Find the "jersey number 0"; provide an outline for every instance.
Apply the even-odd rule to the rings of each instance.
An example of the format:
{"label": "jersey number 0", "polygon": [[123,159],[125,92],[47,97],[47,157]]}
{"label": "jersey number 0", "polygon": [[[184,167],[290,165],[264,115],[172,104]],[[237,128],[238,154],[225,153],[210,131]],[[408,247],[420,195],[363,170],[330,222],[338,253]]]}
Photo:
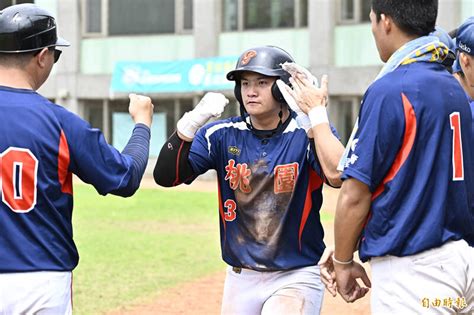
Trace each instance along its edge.
{"label": "jersey number 0", "polygon": [[2,196],[2,201],[13,211],[19,213],[28,212],[33,209],[36,204],[36,191],[37,181],[38,159],[27,149],[11,147],[0,154],[0,184]]}

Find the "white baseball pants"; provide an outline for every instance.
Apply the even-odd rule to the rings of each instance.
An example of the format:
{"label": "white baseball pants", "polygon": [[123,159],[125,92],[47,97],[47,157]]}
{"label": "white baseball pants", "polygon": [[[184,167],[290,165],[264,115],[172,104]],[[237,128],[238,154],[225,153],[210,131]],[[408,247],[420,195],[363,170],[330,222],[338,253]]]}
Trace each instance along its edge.
{"label": "white baseball pants", "polygon": [[371,310],[373,315],[438,314],[474,314],[474,248],[469,246],[464,240],[448,242],[440,247],[428,250],[414,255],[403,257],[386,256],[370,259],[372,277]]}
{"label": "white baseball pants", "polygon": [[48,272],[43,272],[5,273],[0,273],[0,315],[25,314],[52,315],[68,315],[72,314],[72,272]]}
{"label": "white baseball pants", "polygon": [[319,266],[311,266],[287,271],[260,272],[246,269],[242,269],[240,273],[235,272],[232,267],[227,267],[227,274],[225,282],[221,313],[224,315],[252,315],[257,314],[268,315],[319,314],[321,309],[324,292],[324,285],[321,283]]}

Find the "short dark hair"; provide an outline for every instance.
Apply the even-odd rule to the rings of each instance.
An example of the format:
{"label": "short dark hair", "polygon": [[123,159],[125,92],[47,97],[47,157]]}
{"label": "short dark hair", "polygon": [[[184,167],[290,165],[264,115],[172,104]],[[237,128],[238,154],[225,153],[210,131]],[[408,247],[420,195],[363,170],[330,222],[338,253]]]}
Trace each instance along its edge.
{"label": "short dark hair", "polygon": [[24,68],[30,61],[33,58],[34,54],[33,52],[27,52],[23,53],[0,53],[0,66],[11,67],[20,68]]}
{"label": "short dark hair", "polygon": [[377,23],[381,18],[381,13],[391,17],[396,25],[404,32],[409,35],[424,36],[434,31],[438,12],[438,0],[371,0],[372,9],[377,18]]}

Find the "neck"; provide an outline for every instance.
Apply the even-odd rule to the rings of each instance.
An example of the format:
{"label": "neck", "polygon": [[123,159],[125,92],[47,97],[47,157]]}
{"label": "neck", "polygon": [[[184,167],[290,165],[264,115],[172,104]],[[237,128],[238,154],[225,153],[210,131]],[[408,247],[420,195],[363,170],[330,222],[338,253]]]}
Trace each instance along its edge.
{"label": "neck", "polygon": [[36,82],[32,76],[25,71],[21,69],[6,67],[0,66],[0,85],[15,88],[35,90],[38,88]]}
{"label": "neck", "polygon": [[[278,107],[278,109],[279,110],[270,112],[265,115],[258,115],[260,116],[251,115],[250,120],[251,118],[252,126],[255,128],[259,130],[271,130],[276,129],[280,121],[280,119],[278,115],[280,111],[280,107]],[[289,116],[289,112],[287,106],[283,106],[282,108],[282,112],[283,114],[281,120],[283,122],[287,121],[286,120]]]}
{"label": "neck", "polygon": [[418,36],[408,35],[400,31],[394,33],[390,41],[391,45],[391,51],[392,51],[391,55],[392,55],[405,44],[417,38],[418,38]]}

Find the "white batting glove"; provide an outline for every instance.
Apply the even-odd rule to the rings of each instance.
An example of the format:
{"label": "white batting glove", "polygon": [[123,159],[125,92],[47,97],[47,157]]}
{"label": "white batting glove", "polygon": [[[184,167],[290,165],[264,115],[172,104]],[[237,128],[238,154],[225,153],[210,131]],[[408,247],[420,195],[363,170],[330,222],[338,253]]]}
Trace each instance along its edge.
{"label": "white batting glove", "polygon": [[225,107],[230,101],[221,93],[207,92],[201,100],[193,110],[184,114],[182,118],[178,121],[177,126],[177,130],[184,136],[190,139],[193,139],[195,135],[199,128],[200,128],[213,117],[220,117]]}
{"label": "white batting glove", "polygon": [[[282,80],[277,80],[277,85],[285,100],[289,106],[297,115],[296,120],[299,126],[303,128],[307,133],[311,128],[311,123],[308,115],[303,112],[294,99],[286,90],[285,85],[286,85]],[[293,76],[299,73],[303,74],[315,87],[318,87],[318,80],[305,68],[295,63],[286,62],[281,65],[283,69]]]}
{"label": "white batting glove", "polygon": [[281,65],[283,69],[283,70],[287,71],[290,75],[294,76],[298,73],[303,74],[306,78],[308,80],[312,82],[315,87],[319,87],[318,81],[316,77],[315,77],[305,68],[295,63],[286,62],[282,64]]}

